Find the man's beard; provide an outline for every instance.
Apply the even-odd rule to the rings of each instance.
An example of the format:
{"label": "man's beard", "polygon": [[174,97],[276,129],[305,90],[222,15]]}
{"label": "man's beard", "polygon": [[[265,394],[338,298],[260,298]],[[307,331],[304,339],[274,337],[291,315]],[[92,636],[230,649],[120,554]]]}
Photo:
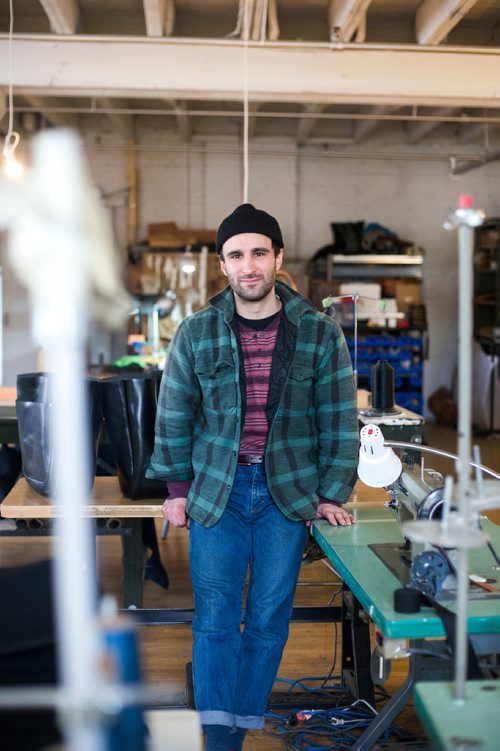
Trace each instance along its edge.
{"label": "man's beard", "polygon": [[257,302],[266,298],[274,287],[276,278],[276,270],[274,269],[269,275],[265,276],[260,275],[253,277],[249,276],[244,278],[248,279],[252,278],[259,279],[259,283],[252,285],[247,285],[239,281],[234,277],[228,274],[228,281],[234,293],[242,300],[248,302]]}

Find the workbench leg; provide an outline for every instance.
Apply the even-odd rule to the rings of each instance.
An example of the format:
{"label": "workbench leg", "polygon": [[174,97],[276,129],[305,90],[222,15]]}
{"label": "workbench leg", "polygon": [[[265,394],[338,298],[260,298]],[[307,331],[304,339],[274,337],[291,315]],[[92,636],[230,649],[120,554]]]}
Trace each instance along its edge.
{"label": "workbench leg", "polygon": [[344,608],[342,622],[342,673],[343,679],[352,695],[357,699],[364,699],[374,707],[375,698],[373,684],[370,671],[371,653],[369,619],[364,619],[360,616],[361,606],[353,594],[347,587],[343,589],[343,602]]}
{"label": "workbench leg", "polygon": [[134,607],[139,608],[143,608],[143,587],[144,565],[144,548],[142,536],[142,518],[126,518],[122,535],[123,567],[123,599],[125,608]]}
{"label": "workbench leg", "polygon": [[373,746],[375,742],[401,711],[409,699],[412,695],[415,682],[420,678],[422,667],[422,655],[411,654],[409,658],[409,669],[407,677],[396,693],[391,698],[381,711],[374,719],[352,747],[353,751],[369,751]]}

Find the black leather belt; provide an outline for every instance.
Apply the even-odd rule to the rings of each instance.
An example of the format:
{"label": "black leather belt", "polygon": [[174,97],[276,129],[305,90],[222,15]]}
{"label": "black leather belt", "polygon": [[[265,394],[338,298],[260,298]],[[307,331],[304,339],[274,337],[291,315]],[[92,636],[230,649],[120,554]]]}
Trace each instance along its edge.
{"label": "black leather belt", "polygon": [[264,455],[240,454],[238,456],[238,464],[244,465],[248,465],[261,464],[264,462]]}

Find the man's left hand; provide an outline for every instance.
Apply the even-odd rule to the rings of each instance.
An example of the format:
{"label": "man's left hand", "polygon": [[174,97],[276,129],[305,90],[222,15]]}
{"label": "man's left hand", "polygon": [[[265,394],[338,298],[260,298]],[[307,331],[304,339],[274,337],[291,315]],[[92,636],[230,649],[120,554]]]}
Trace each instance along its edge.
{"label": "man's left hand", "polygon": [[319,503],[317,510],[315,520],[323,518],[327,520],[332,525],[336,525],[347,526],[356,523],[356,519],[342,507],[334,504],[324,503]]}

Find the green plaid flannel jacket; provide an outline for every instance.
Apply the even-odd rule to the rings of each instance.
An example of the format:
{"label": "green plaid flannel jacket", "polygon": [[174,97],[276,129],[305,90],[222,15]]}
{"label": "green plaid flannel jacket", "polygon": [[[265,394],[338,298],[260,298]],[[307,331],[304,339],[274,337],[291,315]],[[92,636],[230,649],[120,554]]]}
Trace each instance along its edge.
{"label": "green plaid flannel jacket", "polygon": [[[276,290],[283,303],[284,314],[272,363],[268,403],[269,430],[265,458],[266,477],[273,500],[286,516],[294,520],[314,519],[320,496],[342,503],[347,501],[355,482],[358,457],[358,427],[352,366],[343,334],[337,323],[317,310],[308,300],[277,281]],[[174,481],[192,480],[187,503],[187,514],[206,527],[214,525],[222,515],[234,482],[244,409],[244,381],[232,290],[228,287],[209,300],[210,306],[181,322],[169,350],[158,399],[154,450],[146,476]]]}

